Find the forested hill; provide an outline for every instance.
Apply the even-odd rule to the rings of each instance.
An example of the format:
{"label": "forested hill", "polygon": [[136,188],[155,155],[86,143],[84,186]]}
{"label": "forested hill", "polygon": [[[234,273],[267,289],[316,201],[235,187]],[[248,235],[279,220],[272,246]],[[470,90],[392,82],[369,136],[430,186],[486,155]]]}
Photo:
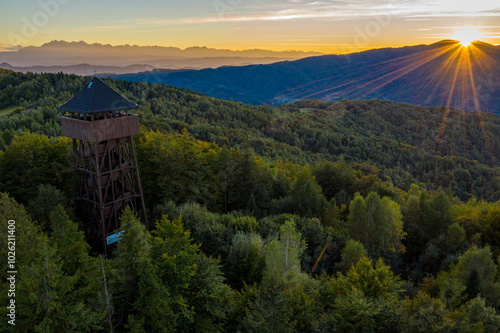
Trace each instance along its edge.
{"label": "forested hill", "polygon": [[283,62],[266,65],[257,65],[238,67],[226,67],[193,71],[169,72],[156,71],[115,76],[128,80],[165,83],[205,93],[209,96],[239,101],[254,104],[278,104],[310,98],[316,98],[326,101],[334,101],[342,99],[379,99],[410,103],[421,106],[438,106],[445,105],[457,107],[466,110],[479,110],[500,113],[500,68],[497,64],[500,60],[500,47],[478,42],[464,49],[458,42],[449,40],[427,45],[378,49],[346,55],[332,55],[312,57],[290,62]]}
{"label": "forested hill", "polygon": [[[408,189],[411,183],[423,183],[432,188],[451,188],[463,201],[473,196],[490,200],[499,200],[500,179],[497,166],[500,153],[500,117],[489,113],[467,112],[452,108],[436,107],[423,108],[407,104],[376,100],[356,101],[344,100],[332,103],[309,100],[278,106],[252,106],[230,101],[215,99],[190,91],[161,85],[110,80],[105,80],[131,100],[140,105],[141,123],[145,127],[166,132],[181,132],[184,128],[196,138],[223,146],[238,147],[250,145],[256,153],[274,160],[289,160],[301,163],[314,163],[320,161],[344,161],[348,163],[366,163],[376,166],[379,174],[403,189]],[[89,79],[61,74],[32,75],[3,71],[0,77],[0,127],[2,134],[2,146],[8,144],[16,132],[28,131],[56,136],[60,135],[59,115],[55,107],[70,98]]]}
{"label": "forested hill", "polygon": [[[376,100],[325,102],[310,100],[279,106],[250,106],[164,85],[108,80],[104,81],[138,105],[142,130],[134,139],[150,230],[127,208],[121,216],[120,238],[111,258],[104,259],[86,243],[81,216],[73,215],[72,139],[60,137],[60,113],[55,108],[73,96],[90,78],[59,74],[34,75],[0,71],[0,233],[16,239],[15,327],[1,320],[0,332],[62,331],[73,332],[368,332],[407,333],[419,332],[496,333],[500,325],[500,215],[498,154],[500,121],[498,116],[455,109],[427,108]],[[7,269],[0,272],[0,290],[12,288]],[[0,256],[11,257],[12,242],[0,248]],[[0,306],[0,317],[13,314],[7,306]],[[0,304],[10,304],[8,293],[0,293]]]}

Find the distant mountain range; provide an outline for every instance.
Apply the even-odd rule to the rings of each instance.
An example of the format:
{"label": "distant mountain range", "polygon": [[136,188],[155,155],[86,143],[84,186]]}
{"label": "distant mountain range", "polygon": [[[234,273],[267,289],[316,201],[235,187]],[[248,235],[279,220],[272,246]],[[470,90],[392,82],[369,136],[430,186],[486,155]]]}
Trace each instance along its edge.
{"label": "distant mountain range", "polygon": [[125,45],[114,46],[95,43],[91,44],[82,42],[53,41],[38,47],[31,46],[12,52],[0,52],[0,66],[10,66],[13,70],[39,72],[63,72],[83,75],[87,66],[91,69],[102,66],[98,73],[118,73],[143,71],[155,68],[174,69],[190,69],[213,68],[224,66],[237,66],[253,64],[267,64],[287,60],[293,60],[322,54],[317,52],[290,51],[278,52],[258,49],[237,51],[199,47],[192,47],[184,49],[172,47]]}
{"label": "distant mountain range", "polygon": [[154,70],[155,67],[148,65],[132,65],[120,67],[121,66],[101,66],[83,63],[79,64],[64,66],[27,66],[29,67],[13,66],[5,62],[0,64],[0,68],[14,71],[24,73],[30,72],[35,73],[55,73],[62,72],[67,74],[86,75],[92,75],[96,73],[100,75],[106,75],[130,73],[134,73]]}
{"label": "distant mountain range", "polygon": [[158,82],[194,90],[214,97],[239,101],[252,104],[278,104],[311,98],[332,101],[343,99],[378,99],[409,103],[421,106],[452,106],[465,110],[481,110],[500,114],[500,47],[478,41],[466,48],[456,41],[445,40],[431,45],[421,45],[398,48],[384,48],[346,55],[327,55],[271,64],[184,71],[166,71],[156,70],[142,73],[118,75],[113,77],[127,80],[153,82]]}

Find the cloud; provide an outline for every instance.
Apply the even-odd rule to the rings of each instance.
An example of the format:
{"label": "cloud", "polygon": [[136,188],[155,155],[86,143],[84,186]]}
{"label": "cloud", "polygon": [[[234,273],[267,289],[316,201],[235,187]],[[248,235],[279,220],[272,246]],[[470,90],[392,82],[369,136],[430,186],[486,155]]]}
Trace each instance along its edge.
{"label": "cloud", "polygon": [[149,18],[135,20],[138,25],[189,25],[223,23],[238,23],[268,21],[317,20],[337,21],[384,15],[389,16],[397,16],[408,19],[430,19],[440,17],[477,17],[500,16],[499,8],[489,0],[476,0],[469,2],[462,2],[454,0],[408,0],[404,1],[390,0],[352,0],[328,1],[306,0],[289,0],[281,2],[267,3],[257,5],[248,3],[236,6],[228,6],[221,12],[201,17],[190,17],[169,19]]}
{"label": "cloud", "polygon": [[102,26],[96,25],[98,26],[93,26],[73,27],[72,29],[73,31],[86,32],[104,32],[117,31],[121,31],[131,29],[135,29],[138,27],[135,25],[100,25]]}
{"label": "cloud", "polygon": [[346,20],[360,17],[361,16],[370,16],[382,14],[389,15],[398,8],[395,2],[386,0],[378,1],[373,1],[372,5],[359,2],[343,1],[323,1],[291,0],[291,2],[277,3],[267,4],[259,6],[238,6],[225,8],[225,11],[214,15],[202,17],[192,17],[169,19],[150,18],[136,19],[135,23],[141,25],[178,25],[201,24],[224,23],[233,22],[237,23],[267,21],[280,21],[303,20],[315,19],[334,20]]}
{"label": "cloud", "polygon": [[[500,8],[490,0],[476,0],[468,2],[464,2],[453,0],[285,0],[268,2],[263,0],[244,0],[233,6],[229,5],[218,11],[216,7],[202,13],[200,17],[191,16],[167,18],[159,16],[155,17],[143,17],[127,18],[111,21],[101,21],[94,25],[87,26],[73,27],[73,31],[93,33],[98,32],[130,31],[139,32],[158,32],[166,30],[186,29],[210,29],[209,25],[233,24],[233,29],[244,29],[247,24],[260,23],[259,27],[265,27],[265,23],[283,22],[283,29],[292,25],[307,27],[307,22],[318,21],[324,22],[347,21],[356,22],[356,26],[361,26],[363,20],[382,17],[385,22],[394,19],[402,19],[406,21],[422,21],[420,25],[416,22],[417,28],[421,28],[419,35],[423,34],[430,29],[424,21],[435,21],[446,20],[450,18],[482,18],[500,17]],[[239,1],[222,1],[226,4],[235,3]],[[273,29],[278,25],[272,24]],[[333,41],[338,37],[332,37]]]}
{"label": "cloud", "polygon": [[429,19],[436,18],[469,18],[492,17],[500,17],[499,13],[489,11],[479,12],[469,12],[455,11],[445,12],[442,11],[438,12],[419,12],[411,14],[408,14],[404,17],[411,18],[431,18]]}
{"label": "cloud", "polygon": [[0,43],[0,51],[4,51],[2,52],[9,51],[17,51],[23,48],[23,46],[19,45],[9,45],[4,43]]}

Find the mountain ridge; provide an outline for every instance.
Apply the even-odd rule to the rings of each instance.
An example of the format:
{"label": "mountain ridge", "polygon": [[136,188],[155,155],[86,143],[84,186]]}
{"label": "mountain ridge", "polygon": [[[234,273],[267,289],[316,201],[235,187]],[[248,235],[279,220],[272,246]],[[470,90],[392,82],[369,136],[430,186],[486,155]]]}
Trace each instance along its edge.
{"label": "mountain ridge", "polygon": [[38,46],[28,46],[12,52],[0,52],[0,63],[5,62],[16,67],[45,66],[66,66],[89,62],[102,66],[126,66],[138,64],[145,64],[157,68],[177,69],[182,68],[206,68],[219,67],[223,65],[241,65],[257,63],[270,63],[285,60],[293,60],[314,55],[319,55],[319,52],[290,51],[277,51],[256,49],[244,50],[233,50],[209,48],[205,46],[194,46],[183,49],[176,47],[125,45],[115,45],[95,43],[89,44],[83,41],[78,42],[54,41]]}
{"label": "mountain ridge", "polygon": [[[281,104],[309,98],[316,98],[326,101],[334,101],[342,99],[378,99],[409,103],[421,106],[452,106],[465,110],[477,110],[500,113],[500,66],[496,66],[500,58],[500,48],[487,43],[477,42],[470,48],[464,48],[457,41],[445,40],[428,45],[420,45],[397,48],[384,48],[343,55],[324,55],[264,65],[253,65],[241,67],[224,67],[216,69],[163,73],[159,71],[113,76],[121,79],[169,84],[198,91],[213,97],[233,100],[256,105],[261,104]],[[470,82],[470,72],[473,73],[474,87]]]}
{"label": "mountain ridge", "polygon": [[5,62],[0,63],[0,68],[14,71],[24,73],[30,72],[35,73],[55,73],[62,72],[67,74],[86,75],[92,74],[94,69],[97,69],[97,73],[110,75],[113,74],[135,73],[155,69],[153,66],[141,64],[136,64],[125,66],[103,66],[85,63],[62,66],[29,66],[25,67],[19,66],[13,66]]}

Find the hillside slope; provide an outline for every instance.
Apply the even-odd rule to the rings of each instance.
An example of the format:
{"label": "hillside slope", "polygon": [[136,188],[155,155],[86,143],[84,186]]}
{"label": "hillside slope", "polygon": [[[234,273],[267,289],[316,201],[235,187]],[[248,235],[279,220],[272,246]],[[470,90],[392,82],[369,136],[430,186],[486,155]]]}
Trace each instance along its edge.
{"label": "hillside slope", "polygon": [[410,103],[421,106],[451,106],[467,110],[480,110],[489,112],[500,113],[500,66],[497,65],[500,60],[500,47],[478,42],[467,48],[454,41],[443,41],[434,44],[372,50],[348,55],[328,55],[266,65],[258,65],[239,67],[228,67],[195,71],[170,72],[156,71],[133,74],[126,74],[114,77],[129,80],[162,83],[195,90],[213,97],[233,100],[253,104],[280,104],[310,98],[316,98],[326,101],[334,101],[342,99],[379,99]]}
{"label": "hillside slope", "polygon": [[[430,189],[439,187],[450,188],[464,201],[472,196],[493,201],[500,200],[500,175],[498,164],[500,153],[500,117],[490,113],[468,112],[453,108],[435,107],[422,108],[414,105],[377,100],[325,102],[317,100],[307,100],[279,106],[253,106],[225,100],[211,98],[195,92],[168,86],[106,79],[106,82],[132,101],[140,105],[141,124],[147,128],[164,132],[181,132],[185,129],[195,138],[227,147],[252,147],[255,152],[271,160],[289,160],[301,163],[315,163],[323,161],[345,161],[391,181],[401,189],[408,189],[412,183],[423,183]],[[28,131],[56,136],[60,135],[60,114],[55,108],[68,99],[85,84],[86,78],[62,74],[33,75],[4,71],[0,76],[0,108],[11,110],[0,118],[0,147],[9,143],[14,134]]]}

